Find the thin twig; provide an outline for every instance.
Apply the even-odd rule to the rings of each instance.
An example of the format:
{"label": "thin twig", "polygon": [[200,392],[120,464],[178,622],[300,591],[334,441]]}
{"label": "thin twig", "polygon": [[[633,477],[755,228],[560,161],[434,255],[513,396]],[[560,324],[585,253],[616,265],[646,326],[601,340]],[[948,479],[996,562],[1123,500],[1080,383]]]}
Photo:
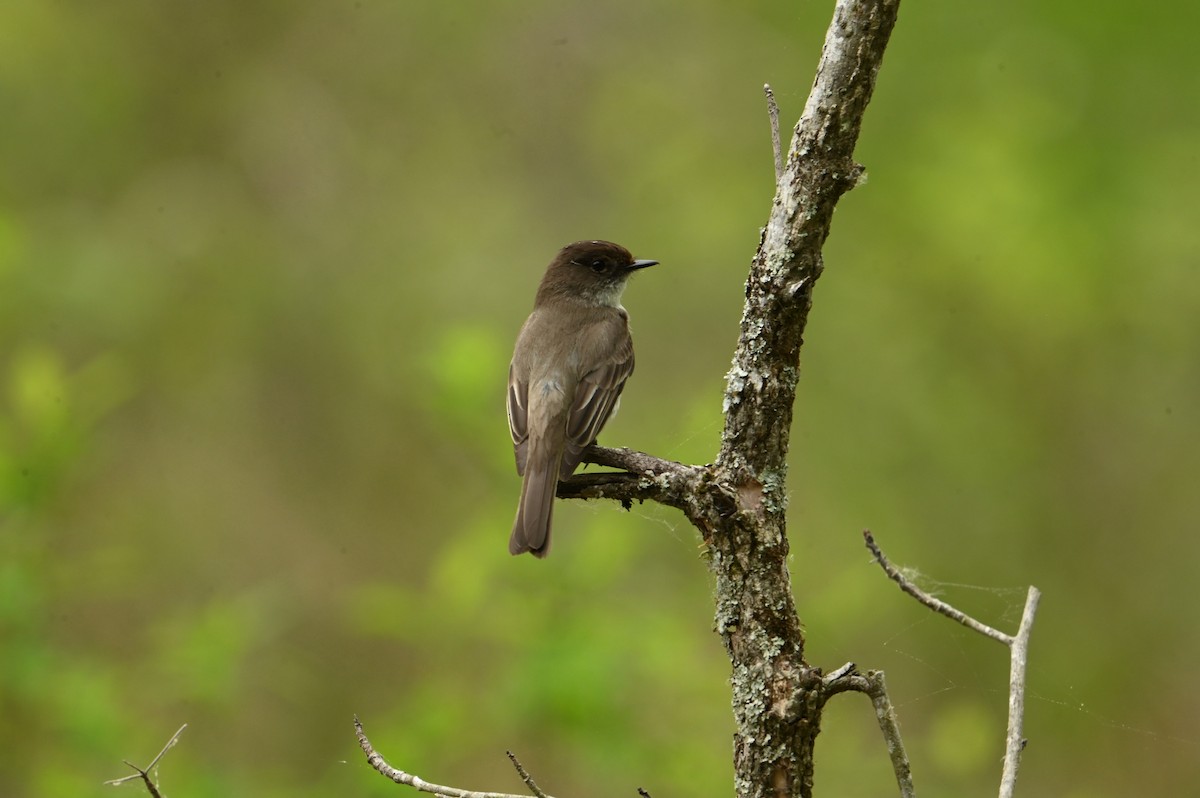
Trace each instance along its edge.
{"label": "thin twig", "polygon": [[143,769],[126,760],[121,761],[137,772],[133,775],[103,782],[108,785],[117,786],[133,780],[142,780],[153,798],[162,798],[154,781],[150,778],[149,773],[154,770],[162,758],[177,742],[182,732],[186,729],[188,724],[184,723],[168,741],[147,767]]}
{"label": "thin twig", "polygon": [[936,598],[916,586],[887,559],[875,541],[870,530],[864,530],[863,535],[866,545],[889,578],[896,582],[902,591],[908,594],[927,607],[989,638],[1006,645],[1012,646],[1012,637],[972,618],[951,605]]}
{"label": "thin twig", "polygon": [[863,535],[867,546],[888,576],[906,592],[928,607],[988,637],[1009,646],[1010,653],[1009,711],[1005,753],[999,794],[1000,798],[1012,798],[1022,753],[1027,742],[1022,735],[1028,647],[1041,592],[1034,586],[1029,587],[1021,621],[1016,636],[1010,636],[981,623],[948,604],[933,597],[916,587],[886,559],[869,530],[864,530]]}
{"label": "thin twig", "polygon": [[536,784],[533,779],[516,756],[512,751],[507,751],[506,753],[516,770],[519,776],[537,798],[548,798],[545,794]]}
{"label": "thin twig", "polygon": [[767,100],[771,131],[771,138],[773,150],[776,184],[778,185],[783,176],[783,165],[779,121],[779,108],[770,84],[764,84],[764,90]]}
{"label": "thin twig", "polygon": [[909,760],[902,739],[896,714],[887,690],[883,671],[871,671],[865,674],[857,672],[853,663],[847,663],[824,678],[825,697],[829,698],[838,693],[852,691],[864,693],[871,699],[880,729],[884,738],[902,798],[913,798],[915,793]]}
{"label": "thin twig", "polygon": [[[354,721],[355,732],[361,747],[371,767],[394,783],[408,785],[418,790],[449,798],[530,798],[524,795],[494,792],[474,791],[429,783],[418,777],[390,766],[381,755],[376,752],[366,736],[360,721],[356,715]],[[543,793],[537,793],[538,798],[551,798]]]}
{"label": "thin twig", "polygon": [[914,798],[914,789],[909,761],[901,736],[897,717],[886,688],[884,673],[880,671],[874,671],[865,675],[871,687],[867,693],[870,697],[876,713],[878,723],[885,741],[902,798]]}
{"label": "thin twig", "polygon": [[1006,739],[1006,750],[999,794],[1000,798],[1011,798],[1014,793],[1019,763],[1026,741],[1022,735],[1025,689],[1029,640],[1041,592],[1036,587],[1030,586],[1018,631],[1011,646],[1010,663],[1009,717]]}

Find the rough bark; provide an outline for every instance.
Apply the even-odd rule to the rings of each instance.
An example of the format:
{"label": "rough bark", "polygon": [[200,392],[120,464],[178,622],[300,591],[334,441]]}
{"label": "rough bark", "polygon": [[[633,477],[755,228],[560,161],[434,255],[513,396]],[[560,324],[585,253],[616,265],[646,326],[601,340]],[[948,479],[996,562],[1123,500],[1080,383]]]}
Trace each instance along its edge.
{"label": "rough bark", "polygon": [[805,663],[803,631],[793,600],[788,566],[786,463],[799,370],[799,356],[815,285],[823,270],[822,251],[838,198],[858,182],[863,169],[853,159],[854,148],[898,8],[898,0],[838,3],[809,100],[796,129],[768,222],[750,269],[740,335],[725,394],[726,421],[714,480],[737,498],[736,510],[710,539],[717,582],[716,630],[722,637],[733,666],[732,689],[736,725],[734,758],[737,795],[745,797],[812,795],[815,745],[825,699],[820,672]]}
{"label": "rough bark", "polygon": [[736,725],[734,755],[737,796],[750,798],[812,795],[813,751],[825,702],[831,694],[819,670],[808,665],[804,656],[804,633],[793,600],[788,567],[786,462],[799,370],[799,357],[814,287],[823,270],[822,251],[839,197],[857,184],[864,169],[853,160],[854,148],[897,13],[899,0],[841,0],[837,4],[811,93],[795,131],[768,221],[750,268],[740,332],[724,399],[726,421],[715,465],[688,466],[622,450],[592,449],[585,459],[626,469],[627,474],[588,474],[563,483],[560,497],[615,498],[624,503],[649,498],[681,509],[699,529],[709,547],[711,567],[716,576],[716,627],[732,663],[732,702]]}

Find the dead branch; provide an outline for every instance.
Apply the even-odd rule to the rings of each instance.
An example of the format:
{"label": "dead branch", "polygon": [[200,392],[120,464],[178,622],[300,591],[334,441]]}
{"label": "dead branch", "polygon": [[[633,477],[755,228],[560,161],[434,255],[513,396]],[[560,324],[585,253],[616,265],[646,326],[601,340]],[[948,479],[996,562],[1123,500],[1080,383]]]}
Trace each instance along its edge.
{"label": "dead branch", "polygon": [[865,543],[885,573],[905,592],[930,609],[949,618],[986,637],[1006,645],[1011,645],[1012,637],[989,626],[975,619],[917,587],[898,569],[888,560],[876,543],[870,530],[864,530],[863,535]]}
{"label": "dead branch", "polygon": [[871,699],[879,726],[882,732],[902,798],[913,798],[915,793],[909,761],[900,733],[898,719],[886,688],[884,673],[880,671],[871,671],[865,674],[858,673],[853,663],[848,663],[824,678],[825,700],[839,693],[851,691],[864,693]]}
{"label": "dead branch", "polygon": [[775,170],[775,177],[777,185],[783,176],[783,164],[779,123],[779,108],[770,84],[764,84],[764,92],[767,100],[770,125],[771,138]]}
{"label": "dead branch", "polygon": [[[526,795],[469,790],[430,783],[416,776],[393,767],[375,750],[366,735],[360,720],[355,715],[354,724],[356,736],[370,766],[382,775],[395,783],[406,785],[418,790],[447,798],[531,798]],[[551,798],[537,788],[514,756],[509,752],[509,756],[521,777],[534,793],[535,798]]]}
{"label": "dead branch", "polygon": [[1006,644],[1010,649],[1009,706],[1006,746],[999,794],[1000,798],[1012,798],[1022,753],[1027,742],[1022,735],[1028,648],[1033,623],[1041,592],[1034,586],[1029,587],[1020,625],[1015,636],[1005,634],[977,620],[915,586],[903,573],[888,561],[869,530],[864,530],[863,534],[866,545],[889,578],[896,582],[902,590],[930,609],[954,620],[988,638]]}
{"label": "dead branch", "polygon": [[506,753],[523,782],[527,785],[533,794],[539,798],[548,798],[544,792],[537,786],[532,777],[526,770],[520,761],[511,750]]}
{"label": "dead branch", "polygon": [[140,768],[126,760],[122,760],[125,764],[137,772],[133,775],[105,781],[106,785],[118,786],[134,780],[140,780],[144,783],[152,798],[161,798],[157,785],[148,774],[156,768],[163,757],[177,742],[182,732],[186,729],[188,724],[184,723],[174,734],[146,768]]}

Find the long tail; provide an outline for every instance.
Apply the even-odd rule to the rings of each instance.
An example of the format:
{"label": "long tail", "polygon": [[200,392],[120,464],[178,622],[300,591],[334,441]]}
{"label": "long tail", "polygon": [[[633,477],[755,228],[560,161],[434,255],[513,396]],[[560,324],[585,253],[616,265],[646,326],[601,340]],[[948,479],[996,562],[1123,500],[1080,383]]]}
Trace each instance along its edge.
{"label": "long tail", "polygon": [[544,558],[549,551],[552,513],[557,484],[557,457],[551,467],[537,467],[530,461],[524,476],[520,500],[509,544],[510,554],[517,555],[528,551],[538,558]]}

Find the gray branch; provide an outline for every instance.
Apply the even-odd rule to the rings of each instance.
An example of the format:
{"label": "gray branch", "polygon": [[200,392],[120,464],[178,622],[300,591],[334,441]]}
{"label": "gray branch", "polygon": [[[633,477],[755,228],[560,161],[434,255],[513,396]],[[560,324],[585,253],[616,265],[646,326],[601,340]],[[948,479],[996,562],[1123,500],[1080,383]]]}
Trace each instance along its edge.
{"label": "gray branch", "polygon": [[826,696],[830,697],[841,692],[854,691],[866,694],[871,700],[889,755],[902,798],[912,798],[915,794],[909,761],[899,729],[899,722],[886,687],[883,671],[873,671],[863,674],[857,672],[852,662],[825,677]]}
{"label": "gray branch", "polygon": [[160,751],[144,769],[132,764],[127,760],[123,760],[125,764],[134,770],[135,774],[103,782],[107,785],[118,786],[136,780],[141,780],[150,794],[152,798],[162,798],[157,783],[151,778],[150,773],[154,771],[166,753],[176,745],[182,732],[186,729],[188,724],[184,723],[167,742]]}
{"label": "gray branch", "polygon": [[507,755],[514,766],[519,776],[536,798],[549,798],[537,785],[532,777],[512,751],[508,751]]}
{"label": "gray branch", "polygon": [[898,585],[900,589],[928,608],[953,620],[982,635],[1005,645],[1012,645],[1012,637],[981,622],[943,601],[920,589],[887,559],[877,544],[870,530],[864,530],[863,535],[865,544],[888,577]]}
{"label": "gray branch", "polygon": [[620,469],[617,473],[583,474],[561,483],[558,494],[562,498],[610,498],[629,507],[633,501],[653,500],[682,510],[706,542],[716,580],[716,627],[732,664],[735,790],[740,798],[789,798],[813,794],[813,750],[828,690],[819,670],[805,662],[803,632],[793,599],[788,568],[786,463],[805,326],[815,285],[823,270],[822,251],[839,198],[858,183],[863,170],[852,156],[899,6],[899,0],[837,0],[812,89],[779,175],[771,213],[750,266],[740,332],[724,396],[725,424],[715,465],[688,466],[629,451],[591,448],[586,461]]}
{"label": "gray branch", "polygon": [[[375,750],[367,737],[360,721],[356,715],[354,722],[356,736],[370,766],[382,775],[395,783],[406,785],[418,790],[447,798],[532,798],[526,795],[492,792],[474,791],[431,783],[413,775],[393,767]],[[532,784],[532,780],[510,752],[509,757],[525,782],[534,790],[537,798],[549,798]]]}
{"label": "gray branch", "polygon": [[769,84],[764,84],[764,92],[767,100],[776,181],[777,185],[783,176],[783,164],[779,123],[779,108],[774,93]]}
{"label": "gray branch", "polygon": [[869,530],[864,530],[863,534],[866,545],[889,578],[898,584],[901,589],[925,606],[958,622],[984,636],[1005,644],[1010,648],[1009,709],[1005,753],[999,794],[1000,798],[1012,798],[1022,753],[1026,744],[1022,730],[1029,640],[1041,592],[1034,586],[1029,587],[1020,625],[1015,636],[1008,635],[980,622],[950,605],[930,595],[916,586],[886,558]]}
{"label": "gray branch", "polygon": [[1010,670],[1009,713],[1006,740],[1006,750],[999,793],[1000,798],[1013,798],[1020,760],[1026,744],[1023,734],[1024,703],[1029,639],[1041,593],[1036,587],[1030,586],[1018,631],[1010,645]]}

